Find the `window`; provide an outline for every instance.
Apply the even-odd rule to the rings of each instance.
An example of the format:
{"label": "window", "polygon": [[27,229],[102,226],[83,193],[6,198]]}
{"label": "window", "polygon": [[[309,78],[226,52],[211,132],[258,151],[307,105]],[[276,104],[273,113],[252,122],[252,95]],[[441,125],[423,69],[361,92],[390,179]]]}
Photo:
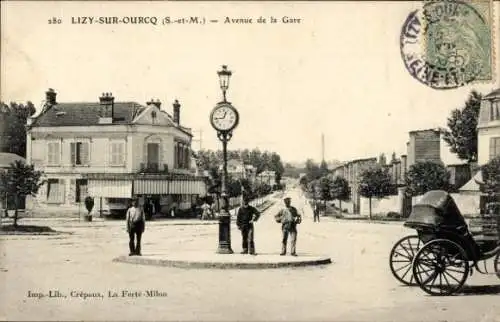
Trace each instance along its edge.
{"label": "window", "polygon": [[490,160],[498,156],[500,156],[500,137],[492,137],[494,138],[490,138],[489,154],[489,158]]}
{"label": "window", "polygon": [[59,165],[60,163],[60,143],[58,142],[49,142],[47,151],[48,155],[47,162],[48,160],[48,165]]}
{"label": "window", "polygon": [[75,186],[75,201],[76,203],[83,202],[87,196],[88,190],[88,183],[86,179],[76,179]]}
{"label": "window", "polygon": [[111,160],[110,164],[113,166],[121,166],[125,165],[125,143],[123,142],[110,142],[111,156]]}
{"label": "window", "polygon": [[87,142],[73,142],[70,144],[71,152],[71,164],[74,165],[88,165],[89,163],[89,143]]}
{"label": "window", "polygon": [[57,203],[59,204],[64,203],[64,192],[65,194],[64,180],[58,179],[48,179],[47,184],[47,203]]}
{"label": "window", "polygon": [[490,110],[490,121],[499,120],[500,120],[500,101],[498,100],[496,101],[491,101]]}

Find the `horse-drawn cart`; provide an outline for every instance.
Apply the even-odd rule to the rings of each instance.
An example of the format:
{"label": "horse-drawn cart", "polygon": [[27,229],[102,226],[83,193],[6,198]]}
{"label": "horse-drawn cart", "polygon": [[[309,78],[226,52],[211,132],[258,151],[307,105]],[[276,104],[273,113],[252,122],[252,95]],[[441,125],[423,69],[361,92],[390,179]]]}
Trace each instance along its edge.
{"label": "horse-drawn cart", "polygon": [[[484,274],[490,274],[487,269],[486,260],[493,258],[493,271],[500,279],[500,216],[497,212],[488,216],[483,216],[475,221],[476,226],[480,228],[479,235],[473,236],[464,218],[461,214],[453,199],[447,192],[438,190],[426,193],[418,203],[414,206],[405,226],[416,230],[417,234],[407,236],[399,240],[393,247],[390,254],[390,267],[393,274],[399,281],[407,285],[417,285],[428,294],[435,295],[450,295],[460,291],[470,274],[475,270]],[[478,266],[481,261],[484,265],[483,270]]]}

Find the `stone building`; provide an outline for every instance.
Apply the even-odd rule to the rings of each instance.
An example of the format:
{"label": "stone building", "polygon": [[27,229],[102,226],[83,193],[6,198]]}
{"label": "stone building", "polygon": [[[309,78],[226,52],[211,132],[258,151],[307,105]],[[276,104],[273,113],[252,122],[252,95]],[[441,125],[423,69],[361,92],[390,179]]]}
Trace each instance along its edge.
{"label": "stone building", "polygon": [[45,172],[47,184],[42,187],[35,202],[38,209],[76,211],[81,210],[83,198],[88,195],[96,198],[95,209],[102,212],[123,211],[131,197],[151,197],[158,211],[165,211],[173,205],[180,208],[189,208],[196,196],[206,194],[206,190],[204,178],[194,176],[191,165],[191,130],[180,123],[180,105],[176,100],[173,105],[173,116],[162,110],[160,102],[152,100],[144,105],[134,102],[119,102],[109,93],[103,94],[97,102],[57,102],[55,90],[49,89],[46,93],[46,98],[43,110],[37,117],[28,120],[27,141],[27,161]]}

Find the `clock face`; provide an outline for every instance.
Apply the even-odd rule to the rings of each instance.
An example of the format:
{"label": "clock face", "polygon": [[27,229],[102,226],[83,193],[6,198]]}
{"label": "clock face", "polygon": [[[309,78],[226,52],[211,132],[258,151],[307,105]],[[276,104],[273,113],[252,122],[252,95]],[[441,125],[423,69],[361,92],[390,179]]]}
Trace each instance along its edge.
{"label": "clock face", "polygon": [[231,130],[235,128],[238,122],[238,115],[236,111],[232,106],[224,104],[216,107],[213,111],[211,115],[211,119],[212,125],[216,130],[227,131]]}

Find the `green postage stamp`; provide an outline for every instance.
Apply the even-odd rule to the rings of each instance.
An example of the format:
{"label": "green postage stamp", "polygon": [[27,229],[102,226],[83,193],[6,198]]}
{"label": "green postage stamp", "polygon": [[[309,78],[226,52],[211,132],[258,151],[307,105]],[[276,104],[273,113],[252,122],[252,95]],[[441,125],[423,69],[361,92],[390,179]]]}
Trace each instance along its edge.
{"label": "green postage stamp", "polygon": [[402,28],[401,39],[401,52],[403,60],[408,71],[412,76],[424,84],[436,89],[447,89],[456,88],[474,82],[493,81],[495,76],[495,53],[493,7],[493,2],[489,0],[455,1],[451,0],[425,1],[422,9],[411,12]]}

